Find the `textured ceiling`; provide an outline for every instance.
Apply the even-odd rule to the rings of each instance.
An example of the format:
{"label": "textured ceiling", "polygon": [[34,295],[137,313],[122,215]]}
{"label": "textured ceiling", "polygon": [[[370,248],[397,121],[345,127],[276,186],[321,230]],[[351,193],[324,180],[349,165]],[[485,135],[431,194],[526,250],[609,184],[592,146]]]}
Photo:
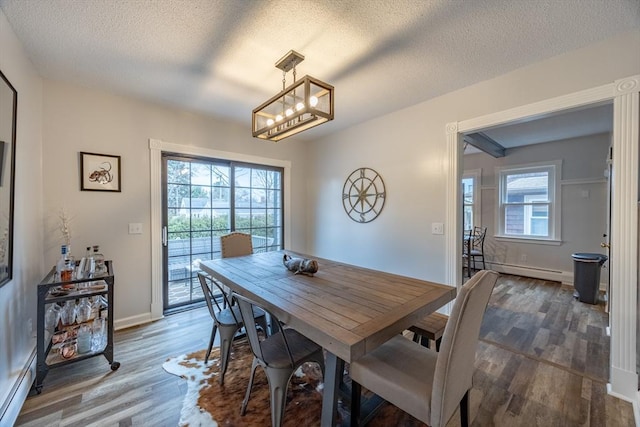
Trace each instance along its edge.
{"label": "textured ceiling", "polygon": [[282,72],[274,67],[275,62],[292,48],[307,57],[298,67],[298,76],[308,74],[336,86],[336,120],[301,134],[314,138],[507,72],[552,56],[570,51],[640,27],[640,0],[317,0],[13,0],[0,0],[0,6],[38,71],[44,77],[115,91],[241,122],[250,134],[251,110],[281,89]]}

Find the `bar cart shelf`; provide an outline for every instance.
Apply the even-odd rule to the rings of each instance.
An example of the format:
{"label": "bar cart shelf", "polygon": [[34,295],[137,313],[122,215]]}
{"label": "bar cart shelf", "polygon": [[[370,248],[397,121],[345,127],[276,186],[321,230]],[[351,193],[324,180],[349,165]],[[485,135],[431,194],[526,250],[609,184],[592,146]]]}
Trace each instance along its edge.
{"label": "bar cart shelf", "polygon": [[[96,356],[104,355],[114,372],[120,367],[120,362],[114,361],[113,320],[114,276],[113,265],[112,261],[105,261],[107,268],[107,273],[95,277],[64,281],[59,281],[56,275],[56,270],[55,266],[37,286],[37,357],[36,378],[34,386],[37,393],[41,393],[44,379],[50,369],[70,364]],[[96,310],[95,317],[106,318],[104,336],[106,342],[84,353],[78,353],[75,335],[82,325],[75,322],[65,326],[58,320],[52,329],[46,329],[45,320],[46,313],[51,304],[63,305],[70,301],[74,304],[79,300],[85,298],[99,297],[103,295],[102,301],[107,305]],[[65,344],[75,349],[63,356],[63,348]],[[93,320],[93,315],[86,324],[90,327]]]}

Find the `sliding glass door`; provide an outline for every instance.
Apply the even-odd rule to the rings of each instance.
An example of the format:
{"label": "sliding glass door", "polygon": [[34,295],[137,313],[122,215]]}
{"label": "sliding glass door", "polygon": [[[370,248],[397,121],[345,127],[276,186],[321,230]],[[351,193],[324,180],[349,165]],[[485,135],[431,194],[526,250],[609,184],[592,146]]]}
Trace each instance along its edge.
{"label": "sliding glass door", "polygon": [[176,309],[204,300],[197,277],[200,261],[220,258],[220,236],[233,231],[241,231],[251,234],[254,252],[275,251],[283,248],[283,213],[282,168],[226,161],[182,156],[165,153],[163,159],[163,268],[164,311]]}

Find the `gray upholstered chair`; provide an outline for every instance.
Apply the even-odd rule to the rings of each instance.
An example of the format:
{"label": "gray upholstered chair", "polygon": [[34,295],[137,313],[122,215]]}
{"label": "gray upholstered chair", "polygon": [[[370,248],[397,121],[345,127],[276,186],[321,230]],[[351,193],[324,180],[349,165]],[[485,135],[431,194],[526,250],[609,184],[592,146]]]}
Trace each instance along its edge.
{"label": "gray upholstered chair", "polygon": [[443,335],[440,352],[433,351],[400,335],[394,337],[376,349],[351,363],[350,374],[352,380],[352,425],[358,425],[360,408],[360,390],[362,386],[421,421],[433,427],[445,426],[459,404],[462,427],[468,426],[469,391],[472,387],[475,355],[482,319],[490,296],[498,276],[496,272],[483,270],[477,274],[463,286],[457,296]]}
{"label": "gray upholstered chair", "polygon": [[[284,328],[282,324],[278,331],[262,340],[259,339],[255,325],[247,323],[246,330],[251,349],[254,355],[248,387],[241,409],[241,415],[245,414],[249,400],[256,368],[260,366],[265,370],[270,390],[270,402],[272,426],[277,427],[281,426],[286,403],[286,392],[291,376],[304,362],[315,362],[319,364],[324,376],[324,360],[323,349],[318,345],[295,330],[290,328]],[[257,306],[256,303],[236,293],[237,302],[244,318],[249,318],[257,307],[268,312],[272,322],[278,322],[277,318],[262,307]]]}
{"label": "gray upholstered chair", "polygon": [[[214,322],[207,351],[205,358],[205,364],[207,363],[211,352],[217,331],[220,330],[220,355],[221,363],[219,381],[220,385],[224,383],[224,376],[227,369],[231,345],[236,334],[243,326],[243,319],[238,306],[233,306],[228,296],[216,281],[202,273],[198,273],[198,276],[205,300],[211,316]],[[266,334],[267,328],[267,320],[263,311],[257,310],[253,313],[254,320],[252,324],[258,323]],[[212,290],[212,286],[217,287],[220,292],[225,303],[225,308],[221,308]]]}
{"label": "gray upholstered chair", "polygon": [[222,258],[226,258],[249,255],[253,253],[252,238],[250,234],[239,232],[232,232],[220,237],[221,245],[221,254]]}

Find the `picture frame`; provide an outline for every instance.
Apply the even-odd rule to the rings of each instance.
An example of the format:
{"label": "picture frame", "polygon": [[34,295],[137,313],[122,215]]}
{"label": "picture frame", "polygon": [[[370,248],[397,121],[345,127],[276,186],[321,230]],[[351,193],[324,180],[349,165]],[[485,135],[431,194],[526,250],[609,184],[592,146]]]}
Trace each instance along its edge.
{"label": "picture frame", "polygon": [[17,139],[16,134],[18,93],[0,69],[0,287],[11,281],[13,277],[14,217],[15,182],[16,168],[15,156]]}
{"label": "picture frame", "polygon": [[86,152],[80,152],[81,190],[82,191],[98,191],[121,192],[121,157],[116,155],[101,154]]}

